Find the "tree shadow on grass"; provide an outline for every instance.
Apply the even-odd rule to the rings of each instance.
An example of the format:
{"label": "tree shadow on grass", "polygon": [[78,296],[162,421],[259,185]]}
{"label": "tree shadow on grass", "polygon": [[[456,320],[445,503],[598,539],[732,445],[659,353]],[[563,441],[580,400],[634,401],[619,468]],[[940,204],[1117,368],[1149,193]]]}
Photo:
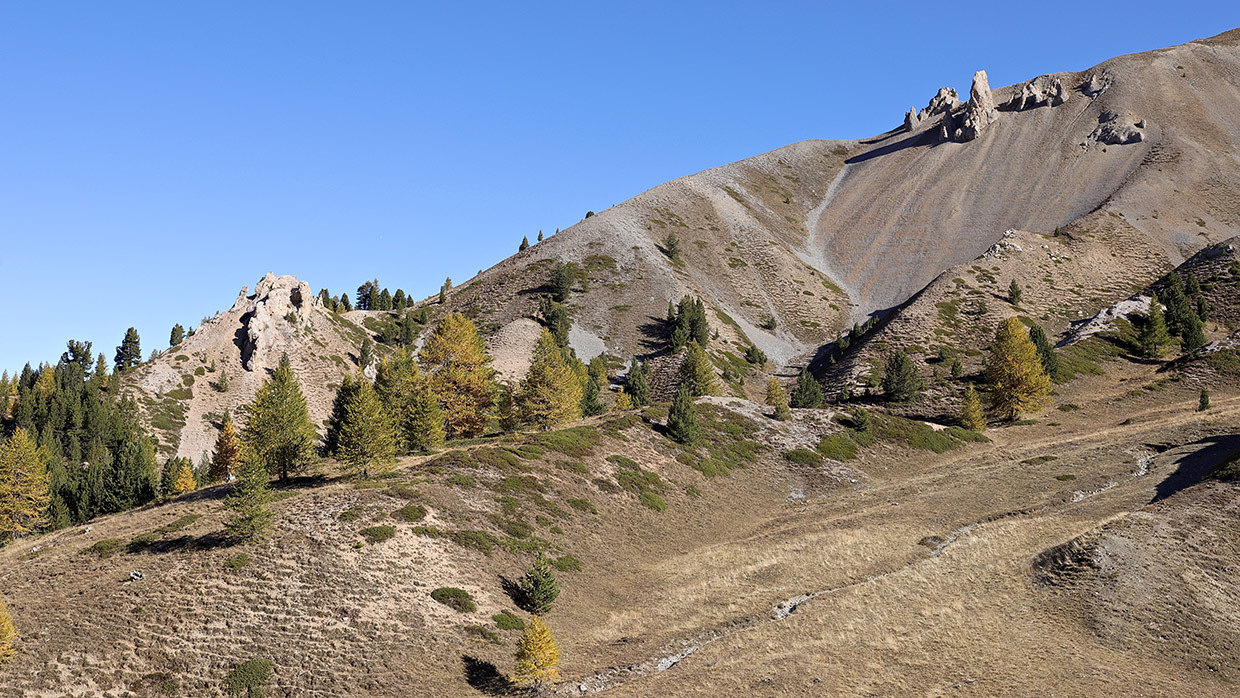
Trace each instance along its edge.
{"label": "tree shadow on grass", "polygon": [[486,695],[515,695],[513,684],[508,678],[502,675],[494,664],[466,654],[462,656],[465,677],[470,686]]}
{"label": "tree shadow on grass", "polygon": [[503,575],[499,575],[500,585],[504,593],[512,600],[515,605],[523,610],[531,612],[529,600],[528,596],[518,581],[510,579]]}
{"label": "tree shadow on grass", "polygon": [[1176,464],[1178,468],[1157,485],[1155,494],[1150,503],[1163,500],[1186,488],[1196,484],[1211,472],[1234,459],[1240,454],[1240,435],[1234,434],[1207,438],[1197,442],[1200,448],[1181,457]]}

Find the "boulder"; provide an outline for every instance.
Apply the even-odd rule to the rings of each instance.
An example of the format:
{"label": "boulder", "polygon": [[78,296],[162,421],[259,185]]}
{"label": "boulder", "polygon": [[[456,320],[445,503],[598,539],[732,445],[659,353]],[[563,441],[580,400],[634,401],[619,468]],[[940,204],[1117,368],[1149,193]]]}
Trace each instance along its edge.
{"label": "boulder", "polygon": [[1122,115],[1114,111],[1105,111],[1099,117],[1099,125],[1091,134],[1091,138],[1105,145],[1123,145],[1137,143],[1144,141],[1145,137],[1143,130],[1147,124],[1145,120]]}
{"label": "boulder", "polygon": [[1095,73],[1090,75],[1080,87],[1081,91],[1088,96],[1095,98],[1109,87],[1111,83],[1110,75],[1105,73]]}

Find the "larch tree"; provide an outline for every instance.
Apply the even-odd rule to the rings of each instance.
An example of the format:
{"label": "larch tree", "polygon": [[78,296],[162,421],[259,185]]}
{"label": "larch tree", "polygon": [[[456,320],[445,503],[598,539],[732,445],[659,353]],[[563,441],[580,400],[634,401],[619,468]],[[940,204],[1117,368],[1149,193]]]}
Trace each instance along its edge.
{"label": "larch tree", "polygon": [[614,409],[620,411],[633,409],[634,407],[633,401],[624,387],[621,387],[616,394],[614,404]]}
{"label": "larch tree", "polygon": [[780,421],[785,421],[791,417],[787,396],[783,388],[778,379],[773,376],[769,378],[766,388],[765,402],[769,406],[774,407],[773,418]]}
{"label": "larch tree", "polygon": [[702,345],[695,341],[691,341],[687,345],[683,362],[681,366],[681,377],[682,383],[687,385],[693,396],[702,396],[718,394],[719,387],[712,363]]}
{"label": "larch tree", "polygon": [[538,689],[559,679],[560,652],[551,631],[540,617],[535,614],[526,625],[517,645],[513,678],[517,684],[530,685]]}
{"label": "larch tree", "polygon": [[1050,380],[1044,369],[1036,347],[1024,325],[1015,316],[1006,319],[999,325],[986,368],[986,377],[991,405],[995,412],[1010,421],[1018,419],[1021,413],[1042,407],[1050,390]]}
{"label": "larch tree", "polygon": [[245,444],[272,474],[278,474],[282,481],[287,481],[290,473],[299,472],[316,461],[315,446],[317,434],[308,412],[306,400],[286,352],[271,377],[261,386],[247,409],[243,438]]}
{"label": "larch tree", "polygon": [[336,455],[351,473],[369,478],[372,472],[386,472],[395,464],[396,438],[392,423],[372,384],[362,375],[356,379],[356,387],[345,400],[336,448]]}
{"label": "larch tree", "polygon": [[230,513],[225,521],[225,530],[228,537],[235,541],[242,542],[254,540],[261,537],[272,525],[274,517],[268,506],[273,498],[266,464],[257,454],[247,449],[243,455],[242,462],[238,469],[238,476],[224,502]]}
{"label": "larch tree", "polygon": [[984,431],[986,427],[986,421],[980,397],[974,387],[970,385],[966,389],[963,399],[961,421],[965,428],[978,432]]}
{"label": "larch tree", "polygon": [[197,486],[193,472],[192,465],[188,459],[183,459],[179,465],[171,490],[174,496],[179,496],[193,491]]}
{"label": "larch tree", "polygon": [[485,344],[473,323],[459,313],[451,313],[444,317],[427,338],[419,354],[419,363],[428,376],[431,389],[443,407],[447,435],[454,438],[479,436],[485,429],[492,410],[494,399],[493,370],[485,350]]}
{"label": "larch tree", "polygon": [[24,428],[18,427],[11,436],[0,444],[0,545],[39,528],[46,524],[46,515],[51,498],[45,452],[41,451]]}
{"label": "larch tree", "polygon": [[0,668],[12,660],[16,653],[15,645],[18,634],[12,617],[2,597],[0,597]]}
{"label": "larch tree", "polygon": [[535,346],[528,373],[521,384],[518,399],[519,410],[524,421],[545,430],[579,417],[583,394],[580,381],[565,358],[564,352],[549,331],[543,330]]}
{"label": "larch tree", "polygon": [[240,462],[242,445],[232,420],[226,418],[222,428],[217,438],[211,464],[210,479],[215,482],[226,480],[235,475]]}

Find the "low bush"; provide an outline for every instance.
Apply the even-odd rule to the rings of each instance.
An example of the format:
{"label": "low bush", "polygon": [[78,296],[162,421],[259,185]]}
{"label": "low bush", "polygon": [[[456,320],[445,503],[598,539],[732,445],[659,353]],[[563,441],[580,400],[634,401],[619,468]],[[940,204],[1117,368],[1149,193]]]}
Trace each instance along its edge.
{"label": "low bush", "polygon": [[106,538],[98,541],[87,548],[81,551],[81,554],[95,554],[101,559],[109,558],[121,548],[124,543],[120,538]]}
{"label": "low bush", "polygon": [[596,514],[598,513],[596,508],[587,500],[583,498],[570,498],[566,500],[569,506],[579,511],[587,513]]}
{"label": "low bush", "polygon": [[226,568],[236,571],[242,569],[250,564],[251,560],[250,556],[246,553],[242,552],[229,558],[224,564]]}
{"label": "low bush", "polygon": [[846,433],[834,433],[822,436],[816,447],[817,452],[822,456],[829,459],[842,462],[855,459],[857,455],[857,443]]}
{"label": "low bush", "polygon": [[375,544],[388,540],[394,537],[396,531],[394,527],[386,525],[378,525],[363,529],[359,532],[368,543]]}
{"label": "low bush", "polygon": [[256,658],[248,661],[235,668],[228,676],[226,681],[229,692],[233,695],[249,698],[261,698],[264,694],[262,687],[271,679],[273,664],[270,660]]}
{"label": "low bush", "polygon": [[573,555],[569,554],[554,559],[552,563],[553,567],[558,571],[565,572],[573,571],[574,572],[583,570],[583,563]]}
{"label": "low bush", "polygon": [[447,606],[459,612],[466,613],[476,611],[476,604],[471,595],[466,591],[458,588],[446,587],[442,587],[436,589],[431,592],[431,598],[438,602]]}
{"label": "low bush", "polygon": [[421,521],[427,514],[427,510],[424,506],[415,504],[410,504],[396,510],[391,513],[391,517],[401,521],[408,522]]}
{"label": "low bush", "polygon": [[499,613],[492,616],[497,627],[502,630],[523,630],[525,626],[524,620],[507,610],[504,610]]}
{"label": "low bush", "polygon": [[812,467],[820,465],[824,458],[816,452],[805,449],[795,449],[790,451],[785,452],[783,456],[786,460],[799,465]]}

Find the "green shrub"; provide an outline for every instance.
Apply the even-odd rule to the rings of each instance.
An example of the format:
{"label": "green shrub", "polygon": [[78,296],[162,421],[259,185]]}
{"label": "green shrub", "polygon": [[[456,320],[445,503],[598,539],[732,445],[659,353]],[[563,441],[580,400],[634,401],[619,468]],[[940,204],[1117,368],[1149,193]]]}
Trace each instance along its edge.
{"label": "green shrub", "polygon": [[467,635],[471,635],[495,644],[500,644],[500,637],[497,633],[479,625],[467,625],[464,629]]}
{"label": "green shrub", "polygon": [[378,525],[363,529],[359,532],[366,540],[369,544],[376,544],[393,538],[395,534],[395,528],[387,525]]}
{"label": "green shrub", "polygon": [[101,559],[109,558],[119,550],[124,543],[120,538],[106,538],[98,541],[89,547],[81,551],[81,554],[95,554]]}
{"label": "green shrub", "polygon": [[640,470],[640,469],[637,463],[631,459],[620,455],[610,455],[606,460],[619,466],[622,468],[633,470]]}
{"label": "green shrub", "polygon": [[251,561],[250,556],[246,553],[242,552],[229,558],[229,559],[225,561],[225,567],[234,571],[239,570],[249,565]]}
{"label": "green shrub", "polygon": [[598,513],[596,508],[587,500],[583,498],[570,498],[566,500],[569,506],[579,511],[594,514]]}
{"label": "green shrub", "polygon": [[338,517],[339,520],[345,522],[351,522],[356,520],[361,517],[365,510],[365,507],[351,507],[340,513]]}
{"label": "green shrub", "polygon": [[949,435],[954,438],[967,442],[989,443],[991,440],[983,434],[972,430],[957,426],[951,426],[944,430]]}
{"label": "green shrub", "polygon": [[639,500],[641,504],[653,510],[660,512],[666,510],[667,506],[666,502],[662,496],[652,491],[646,490],[639,495]]}
{"label": "green shrub", "polygon": [[250,698],[261,698],[264,694],[262,688],[271,678],[273,665],[271,661],[266,659],[251,659],[234,669],[228,676],[226,681],[229,692],[234,695]]}
{"label": "green shrub", "polygon": [[431,593],[432,599],[457,611],[464,613],[476,611],[476,604],[472,597],[467,591],[458,588],[444,587],[435,589]]}
{"label": "green shrub", "polygon": [[562,572],[577,571],[583,570],[583,563],[574,555],[568,554],[555,559],[552,563],[555,569]]}
{"label": "green shrub", "polygon": [[793,463],[804,466],[816,466],[822,463],[823,457],[816,452],[805,449],[794,449],[783,454],[784,458]]}
{"label": "green shrub", "polygon": [[507,610],[504,610],[499,613],[492,616],[497,627],[502,630],[523,630],[525,626],[524,620]]}
{"label": "green shrub", "polygon": [[529,524],[518,520],[504,520],[497,524],[500,529],[512,537],[522,539],[528,538],[533,534],[534,530]]}
{"label": "green shrub", "polygon": [[412,532],[416,535],[432,538],[438,538],[443,537],[443,533],[439,528],[432,526],[419,525],[412,528]]}
{"label": "green shrub", "polygon": [[385,493],[392,497],[409,500],[419,499],[421,496],[419,492],[411,486],[403,483],[395,483],[388,486]]}
{"label": "green shrub", "polygon": [[465,488],[475,488],[476,484],[472,477],[464,475],[458,474],[450,477],[446,480],[446,484],[450,486]]}
{"label": "green shrub", "polygon": [[550,451],[554,451],[573,458],[579,458],[590,455],[601,440],[601,436],[594,428],[587,426],[581,426],[537,435],[533,440],[536,445]]}
{"label": "green shrub", "polygon": [[202,518],[202,514],[192,514],[181,517],[170,523],[156,529],[159,533],[163,534],[179,532],[191,525],[199,519]]}
{"label": "green shrub", "polygon": [[1072,403],[1065,403],[1060,405],[1057,409],[1065,412],[1076,411],[1080,409],[1079,405]]}
{"label": "green shrub", "polygon": [[561,460],[557,460],[555,464],[557,468],[571,472],[581,474],[585,474],[589,472],[589,468],[579,461]]}
{"label": "green shrub", "polygon": [[161,536],[158,532],[149,532],[133,538],[127,546],[126,551],[131,554],[142,552],[159,540]]}
{"label": "green shrub", "polygon": [[415,504],[409,504],[392,512],[390,516],[398,520],[406,522],[412,522],[422,520],[427,514],[427,510],[424,506]]}
{"label": "green shrub", "polygon": [[816,447],[817,452],[826,458],[842,462],[855,459],[857,454],[857,443],[846,433],[834,433],[822,436]]}
{"label": "green shrub", "polygon": [[475,549],[490,557],[494,547],[499,541],[492,534],[476,530],[460,530],[458,531],[453,531],[447,534],[451,540],[462,547]]}
{"label": "green shrub", "polygon": [[1056,460],[1059,458],[1053,455],[1043,455],[1027,459],[1021,461],[1022,464],[1031,465],[1036,465]]}
{"label": "green shrub", "polygon": [[1056,476],[1056,479],[1060,481],[1068,481],[1075,480],[1077,477],[1073,474],[1062,474]]}

